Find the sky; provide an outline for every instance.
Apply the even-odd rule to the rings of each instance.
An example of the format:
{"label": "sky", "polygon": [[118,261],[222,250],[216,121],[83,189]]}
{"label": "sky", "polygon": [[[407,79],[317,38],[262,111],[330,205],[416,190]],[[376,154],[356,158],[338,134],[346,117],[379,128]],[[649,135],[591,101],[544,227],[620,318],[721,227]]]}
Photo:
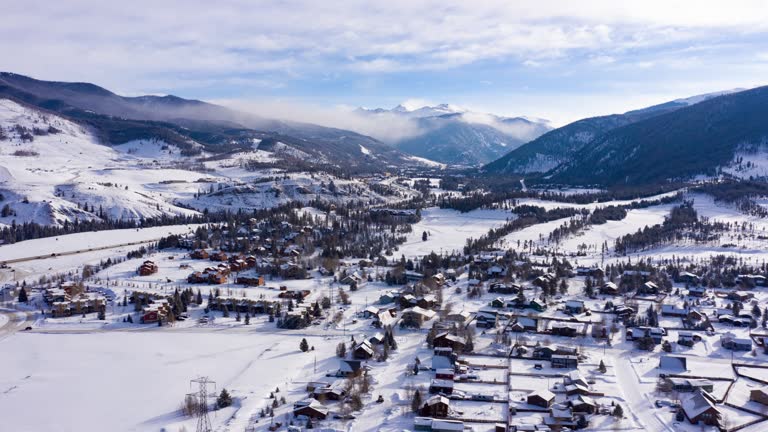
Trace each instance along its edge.
{"label": "sky", "polygon": [[305,0],[266,1],[136,0],[115,3],[101,0],[25,1],[0,0],[0,69],[47,80],[92,82],[124,95],[170,94],[244,107],[263,115],[301,120],[321,119],[350,107],[391,107],[406,101],[411,105],[449,103],[473,110],[511,116],[523,115],[548,119],[558,126],[588,116],[621,112],[683,97],[732,88],[747,88],[768,84],[768,8],[764,1],[640,1],[549,0],[459,1],[447,0],[327,1]]}

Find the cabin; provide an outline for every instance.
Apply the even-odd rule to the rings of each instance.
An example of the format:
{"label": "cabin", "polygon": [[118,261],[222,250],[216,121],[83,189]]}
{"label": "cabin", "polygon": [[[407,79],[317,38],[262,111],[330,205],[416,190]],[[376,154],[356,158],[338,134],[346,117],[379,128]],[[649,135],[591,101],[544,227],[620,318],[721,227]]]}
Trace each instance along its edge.
{"label": "cabin", "polygon": [[490,285],[488,292],[505,295],[515,295],[519,293],[522,289],[519,285],[515,284],[510,284],[494,283]]}
{"label": "cabin", "polygon": [[576,268],[576,275],[579,276],[598,278],[604,276],[604,270],[599,267],[588,267],[580,266]]}
{"label": "cabin", "polygon": [[710,426],[719,426],[722,416],[716,405],[716,400],[708,393],[704,391],[697,391],[681,403],[683,413],[690,423],[695,425],[701,423]]}
{"label": "cabin", "polygon": [[430,383],[429,390],[429,394],[445,394],[449,395],[453,393],[454,381],[450,380],[438,379],[432,379]]}
{"label": "cabin", "polygon": [[195,249],[189,256],[193,259],[208,259],[209,257],[209,253],[204,249]]}
{"label": "cabin", "polygon": [[373,348],[368,340],[364,340],[364,341],[360,343],[354,348],[353,353],[353,357],[356,359],[365,360],[369,359],[373,357],[374,352]]}
{"label": "cabin", "polygon": [[229,259],[225,252],[221,251],[219,251],[212,253],[209,257],[210,260],[213,261],[225,262]]}
{"label": "cabin", "polygon": [[551,367],[554,368],[564,368],[569,369],[578,367],[578,357],[571,355],[553,355],[550,357]]}
{"label": "cabin", "polygon": [[697,342],[701,341],[701,336],[692,332],[686,331],[678,331],[678,338],[677,343],[680,345],[691,347]]}
{"label": "cabin", "polygon": [[555,349],[548,346],[538,346],[533,349],[532,357],[535,359],[540,359],[549,360],[556,353]]}
{"label": "cabin", "polygon": [[532,281],[532,284],[540,288],[544,288],[547,287],[557,279],[554,275],[548,273],[543,275],[539,276]]}
{"label": "cabin", "polygon": [[752,340],[749,338],[737,338],[730,334],[726,334],[721,337],[721,346],[726,349],[734,351],[752,351]]}
{"label": "cabin", "polygon": [[707,292],[707,288],[703,287],[693,287],[688,289],[688,295],[694,297],[701,297],[705,296]]}
{"label": "cabin", "polygon": [[[512,326],[519,328],[519,331],[531,331],[536,332],[538,329],[538,320],[534,318],[526,317],[517,317],[515,325]],[[512,331],[518,331],[513,328]]]}
{"label": "cabin", "polygon": [[681,305],[675,304],[661,304],[661,316],[675,316],[682,317],[687,316],[689,310]]}
{"label": "cabin", "polygon": [[436,312],[416,306],[403,310],[401,317],[401,326],[420,328],[423,323],[430,320],[436,316]]}
{"label": "cabin", "polygon": [[152,261],[148,260],[143,262],[141,266],[137,270],[138,276],[148,276],[154,274],[158,272],[158,268],[157,264]]}
{"label": "cabin", "polygon": [[677,278],[677,282],[682,283],[684,283],[692,285],[698,285],[700,282],[700,278],[698,275],[688,272],[681,272]]}
{"label": "cabin", "polygon": [[341,360],[339,369],[336,373],[336,376],[341,377],[353,377],[358,375],[363,372],[361,360]]}
{"label": "cabin", "polygon": [[698,390],[703,390],[710,393],[714,391],[714,385],[711,380],[703,379],[689,379],[673,377],[668,377],[666,380],[672,390],[681,393],[691,393]]}
{"label": "cabin", "polygon": [[619,294],[619,290],[618,286],[614,283],[609,281],[602,285],[599,289],[600,294],[606,295],[615,296]]}
{"label": "cabin", "polygon": [[455,420],[436,419],[421,417],[416,417],[414,420],[414,431],[438,432],[465,432],[465,427],[463,422]]}
{"label": "cabin", "polygon": [[763,405],[768,405],[768,386],[757,389],[751,390],[750,393],[750,401],[754,401]]}
{"label": "cabin", "polygon": [[405,276],[407,281],[410,282],[418,282],[424,279],[424,274],[418,272],[412,271],[405,271]]}
{"label": "cabin", "polygon": [[594,414],[597,408],[596,402],[591,398],[587,396],[582,395],[578,395],[571,399],[570,399],[568,403],[573,413]]}
{"label": "cabin", "polygon": [[744,303],[754,298],[754,294],[750,292],[740,290],[738,291],[732,291],[728,293],[727,297],[729,300],[736,301]]}
{"label": "cabin", "polygon": [[264,286],[265,282],[264,277],[261,275],[257,277],[240,276],[236,278],[236,284],[248,286]]}
{"label": "cabin", "polygon": [[422,407],[419,408],[418,415],[428,417],[439,418],[443,418],[447,417],[450,409],[450,402],[447,397],[440,395],[434,395],[426,400]]}
{"label": "cabin", "polygon": [[554,322],[550,322],[550,334],[557,336],[574,337],[584,333],[585,325],[580,323],[572,323]]}
{"label": "cabin", "polygon": [[646,282],[638,288],[638,294],[647,295],[655,295],[659,294],[660,290],[660,289],[657,284],[653,282],[647,281],[649,282]]}
{"label": "cabin", "polygon": [[555,394],[548,390],[540,390],[535,392],[528,395],[526,401],[530,405],[532,405],[544,408],[549,408],[553,405],[555,398]]}
{"label": "cabin", "polygon": [[433,340],[433,347],[447,347],[451,348],[455,352],[463,352],[466,347],[466,340],[462,337],[457,336],[446,332],[447,333],[441,333],[435,336]]}
{"label": "cabin", "polygon": [[569,314],[575,315],[584,313],[586,309],[583,301],[577,300],[570,300],[565,303],[565,312]]}
{"label": "cabin", "polygon": [[687,371],[687,361],[686,357],[681,356],[665,355],[661,355],[659,362],[659,368],[664,370],[682,372]]}
{"label": "cabin", "polygon": [[319,420],[323,420],[328,416],[329,410],[323,405],[318,401],[313,399],[311,402],[304,404],[299,403],[294,408],[293,413],[295,417],[303,416],[312,419]]}

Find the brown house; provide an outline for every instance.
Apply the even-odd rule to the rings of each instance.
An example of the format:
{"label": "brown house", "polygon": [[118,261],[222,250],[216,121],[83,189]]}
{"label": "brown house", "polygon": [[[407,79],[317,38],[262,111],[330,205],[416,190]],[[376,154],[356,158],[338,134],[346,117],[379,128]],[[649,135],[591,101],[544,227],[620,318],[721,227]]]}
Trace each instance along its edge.
{"label": "brown house", "polygon": [[446,396],[434,395],[428,399],[420,409],[418,414],[425,417],[444,418],[448,416],[450,405],[449,399]]}
{"label": "brown house", "polygon": [[768,405],[768,386],[759,389],[751,390],[750,395],[750,400],[764,405]]}
{"label": "brown house", "polygon": [[218,251],[210,255],[210,260],[213,261],[219,261],[224,262],[228,260],[227,254],[222,251]]}
{"label": "brown house", "polygon": [[304,416],[312,419],[316,419],[321,420],[326,418],[328,414],[328,409],[319,402],[315,400],[313,400],[306,404],[298,404],[294,406],[294,410],[293,412],[294,416]]}
{"label": "brown house", "polygon": [[721,413],[717,408],[715,404],[715,398],[705,391],[700,390],[696,392],[687,399],[682,402],[682,409],[686,417],[692,425],[701,423],[712,426],[719,426],[721,417]]}
{"label": "brown house", "polygon": [[197,249],[190,254],[191,259],[208,259],[209,257],[209,253],[204,249]]}
{"label": "brown house", "polygon": [[141,276],[148,276],[152,274],[157,273],[158,269],[158,266],[152,261],[147,260],[149,261],[146,261],[138,268],[137,273]]}
{"label": "brown house", "polygon": [[462,337],[456,336],[446,332],[436,335],[433,341],[433,346],[435,347],[452,348],[454,352],[464,352],[466,345],[466,340]]}
{"label": "brown house", "polygon": [[529,394],[527,397],[527,404],[538,406],[544,408],[549,408],[553,405],[555,398],[555,394],[548,390],[542,390]]}

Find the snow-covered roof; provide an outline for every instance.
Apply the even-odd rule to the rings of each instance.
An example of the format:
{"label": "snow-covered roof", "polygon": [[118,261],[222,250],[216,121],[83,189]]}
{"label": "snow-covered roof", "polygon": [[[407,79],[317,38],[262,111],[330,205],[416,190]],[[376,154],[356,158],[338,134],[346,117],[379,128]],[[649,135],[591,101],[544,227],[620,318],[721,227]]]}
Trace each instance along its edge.
{"label": "snow-covered roof", "polygon": [[708,410],[713,409],[717,410],[717,409],[711,395],[705,391],[701,390],[696,392],[682,402],[682,408],[685,412],[686,416],[690,419],[697,417]]}

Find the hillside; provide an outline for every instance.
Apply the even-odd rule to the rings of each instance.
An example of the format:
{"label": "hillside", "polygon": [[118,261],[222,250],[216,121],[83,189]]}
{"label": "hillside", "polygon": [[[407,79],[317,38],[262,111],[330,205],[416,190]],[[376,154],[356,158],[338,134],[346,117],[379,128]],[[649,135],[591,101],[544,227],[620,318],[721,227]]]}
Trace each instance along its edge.
{"label": "hillside", "polygon": [[[268,208],[294,201],[305,202],[316,199],[337,202],[360,200],[370,203],[384,203],[388,199],[374,192],[362,181],[341,179],[322,172],[301,172],[297,160],[316,157],[292,146],[281,138],[253,139],[248,147],[218,155],[201,149],[198,156],[189,156],[184,149],[158,138],[129,140],[121,144],[103,145],[99,132],[90,126],[55,113],[0,97],[0,226],[32,222],[42,225],[57,225],[87,220],[115,220],[130,221],[167,216],[194,215],[207,210],[228,210]],[[272,167],[275,161],[293,161],[294,171],[289,173]]]}
{"label": "hillside", "polygon": [[764,151],[768,140],[768,86],[708,99],[693,105],[614,129],[595,139],[569,162],[553,170],[547,177],[551,181],[572,184],[597,184],[606,185],[658,183],[676,179],[685,180],[704,175],[717,175],[723,168],[733,165],[739,153]]}
{"label": "hillside", "polygon": [[177,146],[189,155],[196,155],[203,149],[216,153],[228,152],[250,148],[254,139],[276,138],[308,155],[306,163],[329,163],[341,167],[360,169],[382,169],[389,165],[409,164],[407,158],[389,146],[369,137],[354,132],[308,124],[266,119],[197,100],[189,100],[173,96],[155,96],[123,97],[93,84],[44,81],[3,71],[0,75],[0,97],[4,97],[59,113],[91,127],[105,144],[121,144],[129,141],[158,139]]}
{"label": "hillside", "polygon": [[739,90],[730,90],[723,92],[706,94],[667,102],[649,107],[620,114],[594,117],[583,119],[553,130],[526,144],[512,151],[483,167],[484,172],[495,174],[522,174],[545,173],[572,159],[580,150],[592,147],[592,143],[606,133],[614,129],[676,110],[727,93]]}

